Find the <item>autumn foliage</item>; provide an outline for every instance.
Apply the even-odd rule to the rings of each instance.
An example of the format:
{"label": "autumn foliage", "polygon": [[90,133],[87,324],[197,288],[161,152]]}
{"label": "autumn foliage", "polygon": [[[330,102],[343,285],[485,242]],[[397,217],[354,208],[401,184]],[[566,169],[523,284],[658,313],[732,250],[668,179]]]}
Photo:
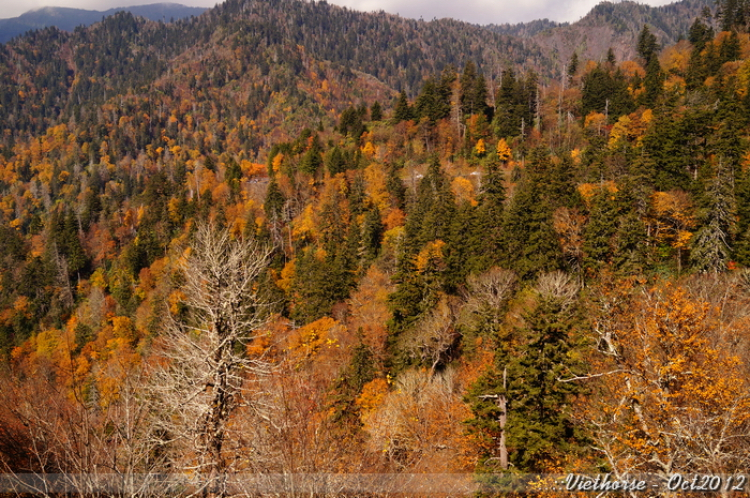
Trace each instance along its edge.
{"label": "autumn foliage", "polygon": [[[185,474],[204,496],[233,494],[225,477],[291,475],[280,495],[345,494],[296,477],[336,474],[461,474],[475,485],[521,482],[530,474],[652,474],[743,473],[750,462],[750,273],[750,96],[750,38],[732,22],[719,34],[699,20],[687,39],[662,51],[647,28],[632,49],[634,60],[568,61],[568,72],[537,67],[542,55],[530,55],[523,69],[505,62],[528,49],[503,35],[448,22],[413,22],[382,13],[361,14],[320,2],[228,0],[200,18],[171,24],[147,22],[122,13],[74,33],[43,29],[0,46],[0,398],[0,467],[3,472],[81,476]],[[151,480],[126,492],[131,496],[158,495]],[[545,477],[522,491],[554,496]]]}

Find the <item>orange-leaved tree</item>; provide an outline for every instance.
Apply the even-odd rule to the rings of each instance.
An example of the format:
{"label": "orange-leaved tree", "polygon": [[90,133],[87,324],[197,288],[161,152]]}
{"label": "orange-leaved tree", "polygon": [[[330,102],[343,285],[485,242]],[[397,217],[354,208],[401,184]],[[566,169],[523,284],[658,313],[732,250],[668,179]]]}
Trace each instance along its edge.
{"label": "orange-leaved tree", "polygon": [[750,461],[750,381],[736,352],[722,340],[722,327],[732,326],[721,321],[719,313],[706,302],[690,296],[685,288],[670,284],[647,288],[620,283],[616,288],[602,289],[598,302],[601,311],[593,326],[601,356],[598,374],[600,394],[591,409],[590,421],[595,425],[596,444],[618,477],[635,472],[651,472],[665,477],[677,472],[729,473],[745,469]]}

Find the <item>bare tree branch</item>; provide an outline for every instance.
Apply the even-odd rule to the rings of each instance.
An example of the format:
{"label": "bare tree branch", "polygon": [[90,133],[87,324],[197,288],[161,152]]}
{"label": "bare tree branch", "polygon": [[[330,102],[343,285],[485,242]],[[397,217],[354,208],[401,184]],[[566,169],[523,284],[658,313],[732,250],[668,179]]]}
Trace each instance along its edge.
{"label": "bare tree branch", "polygon": [[150,390],[158,408],[155,422],[168,445],[175,449],[173,464],[179,468],[197,471],[196,493],[225,497],[227,492],[225,477],[231,466],[225,454],[224,445],[228,438],[230,416],[247,394],[248,376],[267,373],[272,365],[262,357],[248,358],[245,346],[266,322],[268,307],[259,295],[257,280],[268,263],[270,249],[258,246],[254,241],[232,239],[228,231],[206,225],[198,228],[194,242],[181,266],[184,283],[181,290],[185,296],[186,313],[176,316],[165,316],[165,328],[154,349]]}

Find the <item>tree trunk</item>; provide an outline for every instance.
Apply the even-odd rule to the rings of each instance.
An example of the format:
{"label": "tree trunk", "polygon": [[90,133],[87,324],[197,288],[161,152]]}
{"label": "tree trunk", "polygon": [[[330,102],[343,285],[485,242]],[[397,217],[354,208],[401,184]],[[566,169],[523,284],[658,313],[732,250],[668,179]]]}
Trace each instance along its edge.
{"label": "tree trunk", "polygon": [[[505,395],[500,395],[497,399],[497,405],[500,410],[500,413],[498,418],[498,422],[500,426],[500,437],[498,443],[498,451],[501,467],[504,471],[508,469],[508,453],[506,443],[505,426],[507,422],[507,400]],[[507,366],[503,370],[503,389],[507,389]]]}

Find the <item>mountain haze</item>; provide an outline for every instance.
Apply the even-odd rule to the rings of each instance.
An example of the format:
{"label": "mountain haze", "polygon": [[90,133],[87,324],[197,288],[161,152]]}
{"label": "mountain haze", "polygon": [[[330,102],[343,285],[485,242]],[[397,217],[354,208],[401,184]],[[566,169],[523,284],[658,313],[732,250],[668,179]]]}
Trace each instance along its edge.
{"label": "mountain haze", "polygon": [[0,19],[0,43],[4,43],[15,37],[32,30],[53,26],[61,30],[71,32],[78,26],[88,26],[121,11],[126,11],[138,16],[154,21],[166,21],[197,16],[204,12],[206,8],[190,7],[173,3],[158,3],[154,4],[110,9],[105,11],[98,11],[58,7],[46,7],[29,11],[16,18]]}

